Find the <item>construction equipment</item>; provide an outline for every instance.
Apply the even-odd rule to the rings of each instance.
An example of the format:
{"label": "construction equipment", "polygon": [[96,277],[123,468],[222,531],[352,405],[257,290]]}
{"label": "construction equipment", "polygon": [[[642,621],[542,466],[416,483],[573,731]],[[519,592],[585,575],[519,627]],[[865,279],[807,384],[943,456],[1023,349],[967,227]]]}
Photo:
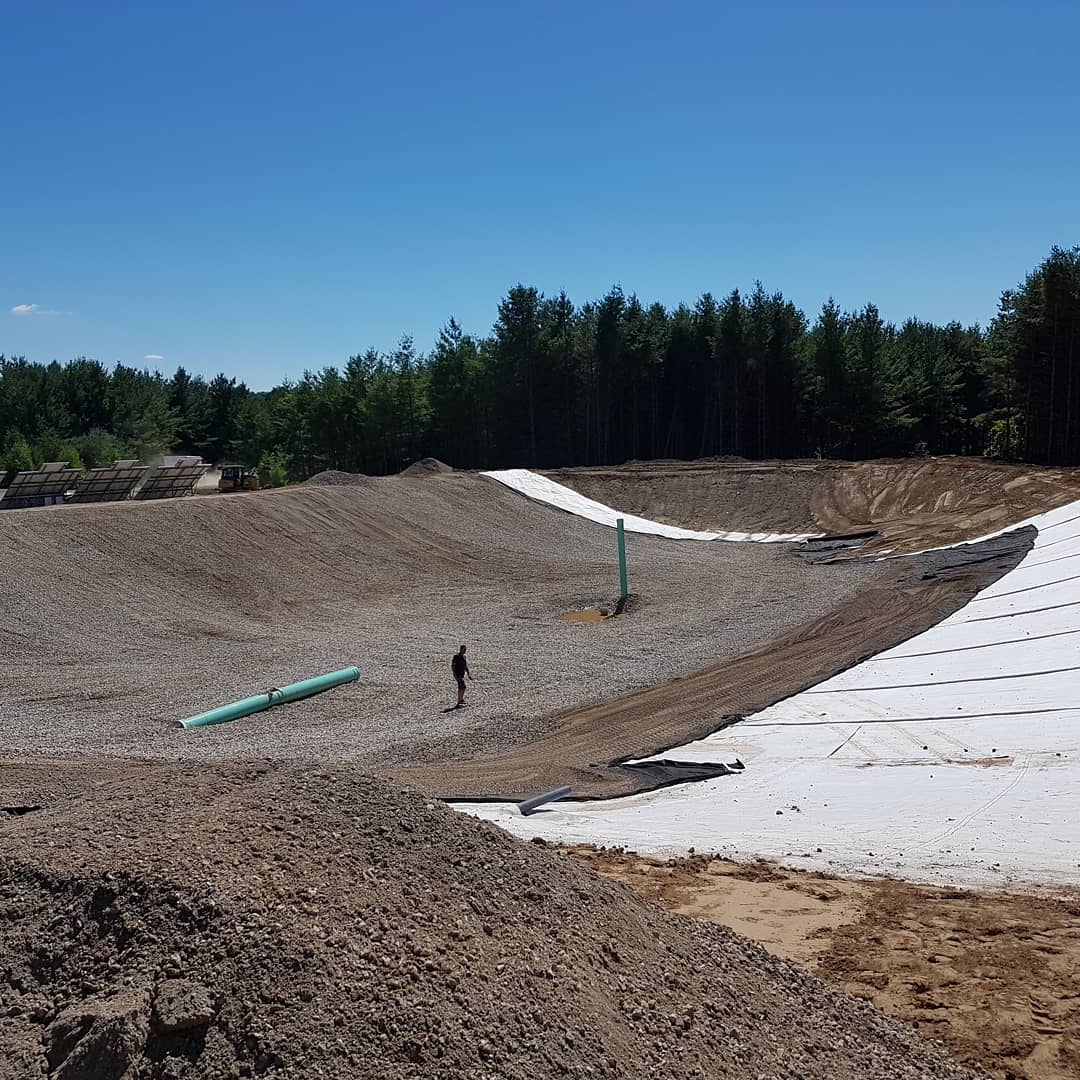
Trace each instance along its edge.
{"label": "construction equipment", "polygon": [[238,465],[222,465],[220,471],[220,477],[218,483],[218,492],[256,491],[259,487],[258,475],[256,470]]}

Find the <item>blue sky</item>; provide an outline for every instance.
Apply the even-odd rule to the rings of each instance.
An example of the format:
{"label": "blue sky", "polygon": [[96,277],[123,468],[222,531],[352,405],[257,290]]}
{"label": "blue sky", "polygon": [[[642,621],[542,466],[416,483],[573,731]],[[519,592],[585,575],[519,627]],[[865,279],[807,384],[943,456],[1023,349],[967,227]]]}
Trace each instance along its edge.
{"label": "blue sky", "polygon": [[1068,1],[903,3],[491,3],[41,3],[0,11],[0,351],[44,361],[89,354],[105,361],[233,374],[260,388],[373,346],[388,350],[405,331],[425,350],[451,314],[473,333],[489,330],[499,297],[518,280],[583,302],[614,284],[669,305],[761,280],[813,313],[830,294],[849,309],[874,299],[886,317],[987,322],[1002,289],[1016,283],[1056,244],[1080,244],[1080,84],[1074,76],[1080,5]]}

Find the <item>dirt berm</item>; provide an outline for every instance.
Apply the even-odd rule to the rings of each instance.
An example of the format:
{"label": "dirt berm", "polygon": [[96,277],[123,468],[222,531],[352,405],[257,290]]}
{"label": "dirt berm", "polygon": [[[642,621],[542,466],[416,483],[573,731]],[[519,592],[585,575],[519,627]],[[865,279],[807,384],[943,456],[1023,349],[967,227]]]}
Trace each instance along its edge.
{"label": "dirt berm", "polygon": [[859,553],[888,549],[901,554],[979,537],[1080,497],[1080,470],[1007,464],[969,457],[857,461],[755,461],[706,459],[690,462],[663,461],[629,462],[622,466],[552,470],[546,474],[583,494],[625,512],[688,528],[757,531],[846,533],[872,531],[877,534]]}
{"label": "dirt berm", "polygon": [[721,927],[670,915],[564,857],[340,766],[101,764],[84,794],[0,823],[0,1079],[47,1075],[58,1080],[221,1080],[236,1077],[480,1080],[576,1077],[885,1080],[969,1076],[913,1032]]}

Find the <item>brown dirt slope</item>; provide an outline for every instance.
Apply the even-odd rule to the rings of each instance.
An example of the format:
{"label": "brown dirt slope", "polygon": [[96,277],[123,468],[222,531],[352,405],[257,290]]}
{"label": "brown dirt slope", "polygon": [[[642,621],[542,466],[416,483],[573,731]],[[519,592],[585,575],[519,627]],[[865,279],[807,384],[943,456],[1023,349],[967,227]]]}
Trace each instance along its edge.
{"label": "brown dirt slope", "polygon": [[717,663],[676,680],[556,715],[553,730],[523,745],[470,761],[397,771],[400,778],[444,797],[520,798],[570,783],[576,798],[603,798],[647,790],[662,781],[639,768],[610,764],[614,761],[648,756],[707,735],[733,719],[749,715],[821,681],[928,628],[964,605],[974,594],[1017,564],[1030,547],[1034,530],[1029,528],[969,548],[937,552],[908,560],[887,561],[885,576],[845,605],[770,642],[766,646]]}
{"label": "brown dirt slope", "polygon": [[911,1031],[719,926],[672,916],[561,856],[345,769],[278,765],[186,766],[113,763],[84,778],[84,796],[0,823],[0,1079],[47,1075],[60,1080],[215,1080],[236,1077],[468,1080],[574,1077],[884,1080],[961,1080],[964,1072]]}
{"label": "brown dirt slope", "polygon": [[703,529],[813,531],[840,534],[874,529],[879,535],[862,551],[887,549],[905,553],[978,537],[1080,497],[1080,470],[1036,468],[964,458],[931,458],[856,462],[818,461],[764,461],[631,462],[622,466],[548,471],[547,475],[595,499],[625,511],[680,526]]}
{"label": "brown dirt slope", "polygon": [[898,881],[845,880],[818,873],[798,872],[761,861],[743,864],[700,856],[663,862],[617,852],[576,849],[575,853],[600,872],[627,883],[644,896],[671,911],[716,921],[763,944],[771,952],[789,959],[943,1043],[959,1060],[1000,1080],[1072,1080],[1080,1074],[1080,893],[1066,898],[1017,893],[979,892],[918,886]]}

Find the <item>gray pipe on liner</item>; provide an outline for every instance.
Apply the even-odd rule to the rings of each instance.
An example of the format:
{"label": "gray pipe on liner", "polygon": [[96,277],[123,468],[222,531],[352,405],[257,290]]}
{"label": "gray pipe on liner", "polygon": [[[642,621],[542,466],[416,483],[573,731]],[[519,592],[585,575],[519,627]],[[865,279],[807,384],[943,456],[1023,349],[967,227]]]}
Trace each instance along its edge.
{"label": "gray pipe on liner", "polygon": [[522,816],[527,816],[545,804],[568,796],[572,790],[570,786],[563,786],[532,797],[519,803],[518,808]]}

